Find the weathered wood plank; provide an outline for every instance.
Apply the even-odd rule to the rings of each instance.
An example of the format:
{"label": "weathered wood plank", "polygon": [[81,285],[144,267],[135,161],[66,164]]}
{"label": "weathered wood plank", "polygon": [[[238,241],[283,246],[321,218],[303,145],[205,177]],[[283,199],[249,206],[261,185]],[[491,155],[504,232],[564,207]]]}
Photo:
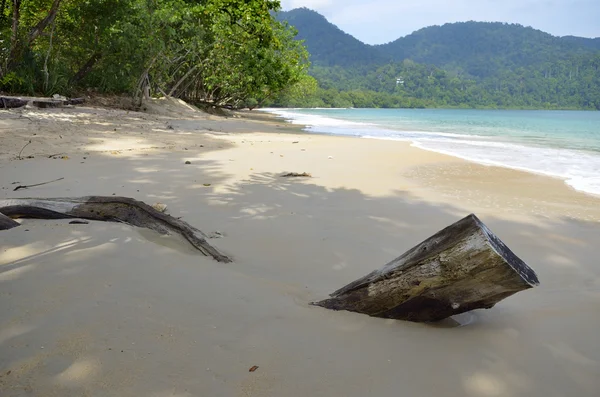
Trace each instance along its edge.
{"label": "weathered wood plank", "polygon": [[64,198],[30,198],[4,199],[0,200],[0,213],[12,218],[30,218],[53,219],[80,218],[92,220],[127,223],[134,226],[152,229],[162,234],[176,233],[182,235],[197,249],[205,255],[210,256],[220,262],[231,262],[231,259],[207,242],[206,235],[196,228],[181,220],[161,212],[142,202],[128,197],[106,196],[88,196],[86,197]]}
{"label": "weathered wood plank", "polygon": [[420,322],[440,320],[464,312],[479,308],[490,308],[506,297],[539,284],[537,276],[533,270],[519,258],[475,216],[472,214],[442,230],[384,266],[332,293],[330,298],[312,304],[330,309],[354,311],[376,317],[391,318]]}

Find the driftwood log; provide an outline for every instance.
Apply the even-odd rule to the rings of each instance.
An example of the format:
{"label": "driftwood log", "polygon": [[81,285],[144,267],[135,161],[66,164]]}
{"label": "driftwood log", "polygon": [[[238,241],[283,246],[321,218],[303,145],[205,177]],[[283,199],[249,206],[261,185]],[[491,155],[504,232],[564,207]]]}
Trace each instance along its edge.
{"label": "driftwood log", "polygon": [[85,103],[85,99],[82,97],[80,98],[73,98],[66,101],[67,103],[67,105],[80,105]]}
{"label": "driftwood log", "polygon": [[43,108],[56,108],[65,106],[70,105],[80,105],[85,103],[85,98],[59,99],[52,98],[34,99],[24,99],[16,97],[0,97],[0,108],[17,108],[25,106],[29,103],[34,107]]}
{"label": "driftwood log", "polygon": [[331,294],[331,298],[311,304],[334,310],[346,310],[365,314],[376,317],[391,318],[419,322],[438,321],[456,314],[480,308],[490,308],[504,298],[539,284],[537,276],[533,270],[519,258],[475,216],[471,214],[437,233],[381,268],[347,285]]}
{"label": "driftwood log", "polygon": [[1,108],[7,109],[8,108],[18,108],[27,105],[28,101],[28,100],[23,99],[14,97],[0,97],[0,102]]}
{"label": "driftwood log", "polygon": [[5,218],[26,218],[57,219],[80,218],[93,220],[125,223],[134,226],[152,229],[161,234],[177,233],[183,236],[197,249],[206,256],[211,256],[219,262],[231,262],[231,259],[208,243],[206,235],[186,222],[159,211],[144,203],[128,197],[104,196],[89,196],[87,197],[65,198],[34,198],[0,199],[0,206],[0,230],[8,229],[17,226],[8,222]]}

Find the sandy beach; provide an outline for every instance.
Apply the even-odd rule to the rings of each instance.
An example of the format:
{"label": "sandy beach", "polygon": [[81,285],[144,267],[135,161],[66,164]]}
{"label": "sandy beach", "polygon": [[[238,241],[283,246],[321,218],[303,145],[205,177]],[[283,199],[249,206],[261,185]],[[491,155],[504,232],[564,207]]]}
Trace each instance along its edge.
{"label": "sandy beach", "polygon": [[[178,396],[281,396],[538,397],[594,397],[600,395],[600,266],[596,249],[600,238],[600,198],[574,191],[561,180],[503,168],[489,167],[412,147],[406,142],[313,135],[258,112],[225,118],[201,113],[177,103],[163,104],[159,101],[145,113],[88,107],[0,112],[0,198],[114,195],[167,204],[168,211],[207,233],[220,233],[210,242],[234,259],[230,264],[217,263],[193,250],[185,241],[121,224],[91,222],[87,225],[71,225],[65,220],[20,220],[22,226],[0,233],[0,396]],[[308,305],[388,262],[434,233],[470,213],[475,213],[520,257],[536,271],[542,285],[507,298],[490,310],[478,310],[435,325],[380,319],[354,313],[331,311]],[[59,179],[63,180],[15,192],[13,187]],[[283,178],[285,172],[308,172],[313,178]]]}

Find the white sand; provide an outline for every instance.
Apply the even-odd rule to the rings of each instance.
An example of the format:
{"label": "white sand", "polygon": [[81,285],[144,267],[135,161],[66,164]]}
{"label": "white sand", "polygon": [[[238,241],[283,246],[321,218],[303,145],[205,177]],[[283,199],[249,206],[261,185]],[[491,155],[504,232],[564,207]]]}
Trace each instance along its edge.
{"label": "white sand", "polygon": [[[561,396],[598,396],[600,392],[600,268],[596,254],[600,235],[600,200],[570,190],[562,181],[494,167],[485,167],[410,147],[405,143],[305,135],[285,125],[181,112],[172,117],[98,109],[67,109],[29,112],[0,112],[0,197],[47,197],[116,194],[168,205],[169,212],[208,232],[220,231],[226,236],[210,241],[235,259],[234,263],[223,265],[200,255],[181,240],[118,224],[69,225],[67,221],[23,220],[21,227],[0,233],[0,396],[405,396],[416,397]],[[495,233],[539,274],[541,286],[509,297],[490,310],[476,311],[453,320],[436,326],[372,318],[355,313],[327,311],[307,304],[382,265],[469,212],[475,212]],[[63,177],[62,181],[13,193],[14,183],[32,184]],[[310,172],[313,179],[280,178],[282,172]],[[11,160],[28,140],[33,139],[21,156],[34,155],[33,159]],[[64,152],[68,159],[49,159],[46,155]]]}

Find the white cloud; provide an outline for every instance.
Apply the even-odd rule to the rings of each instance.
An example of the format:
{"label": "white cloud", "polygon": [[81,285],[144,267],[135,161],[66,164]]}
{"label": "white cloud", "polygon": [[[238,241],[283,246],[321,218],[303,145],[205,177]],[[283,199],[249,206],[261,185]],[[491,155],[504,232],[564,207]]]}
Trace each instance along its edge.
{"label": "white cloud", "polygon": [[576,35],[588,37],[600,37],[600,0],[505,0],[501,1],[491,0],[424,0],[407,2],[394,0],[283,0],[282,5],[285,10],[300,7],[305,7],[318,11],[343,30],[370,44],[387,42],[427,26],[455,22],[472,20],[481,21],[497,21],[524,24],[557,35]]}

